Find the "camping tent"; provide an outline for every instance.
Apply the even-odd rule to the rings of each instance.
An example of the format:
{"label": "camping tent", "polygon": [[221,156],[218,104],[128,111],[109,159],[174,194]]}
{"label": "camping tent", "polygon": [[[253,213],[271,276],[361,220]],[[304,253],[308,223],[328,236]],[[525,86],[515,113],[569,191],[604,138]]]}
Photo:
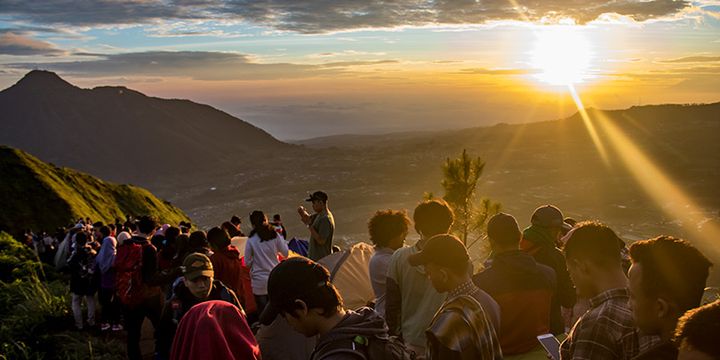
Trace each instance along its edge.
{"label": "camping tent", "polygon": [[344,301],[346,307],[350,309],[355,309],[366,305],[374,301],[375,297],[370,280],[369,269],[369,263],[374,251],[373,246],[363,242],[353,245],[350,249],[331,254],[317,261],[326,267],[331,272],[331,281],[338,290]]}

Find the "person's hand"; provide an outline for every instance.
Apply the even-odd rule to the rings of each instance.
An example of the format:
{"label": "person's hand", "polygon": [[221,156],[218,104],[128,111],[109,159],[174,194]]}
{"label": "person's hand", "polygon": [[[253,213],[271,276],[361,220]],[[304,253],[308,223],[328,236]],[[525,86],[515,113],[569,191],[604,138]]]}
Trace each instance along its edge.
{"label": "person's hand", "polygon": [[307,225],[310,223],[310,216],[303,206],[299,206],[297,210],[300,216],[302,222]]}

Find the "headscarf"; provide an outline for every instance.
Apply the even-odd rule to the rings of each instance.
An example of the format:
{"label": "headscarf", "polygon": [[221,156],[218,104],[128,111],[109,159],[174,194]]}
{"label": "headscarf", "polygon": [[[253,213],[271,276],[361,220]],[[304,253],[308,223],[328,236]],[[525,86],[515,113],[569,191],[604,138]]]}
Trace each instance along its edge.
{"label": "headscarf", "polygon": [[236,306],[224,301],[214,300],[200,303],[194,306],[185,314],[180,322],[172,345],[171,360],[239,359],[245,360],[260,359],[260,350],[256,340],[252,333],[244,315]]}
{"label": "headscarf", "polygon": [[114,262],[117,251],[116,248],[117,244],[117,240],[112,236],[108,236],[104,238],[104,239],[96,260],[101,272],[103,274],[108,272],[112,266]]}
{"label": "headscarf", "polygon": [[123,244],[124,242],[132,237],[129,232],[124,231],[117,235],[117,244],[118,246]]}

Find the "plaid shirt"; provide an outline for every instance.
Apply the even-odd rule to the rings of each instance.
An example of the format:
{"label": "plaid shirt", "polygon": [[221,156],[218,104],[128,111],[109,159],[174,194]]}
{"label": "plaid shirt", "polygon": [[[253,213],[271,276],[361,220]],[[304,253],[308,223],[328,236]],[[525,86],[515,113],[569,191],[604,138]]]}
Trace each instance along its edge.
{"label": "plaid shirt", "polygon": [[591,308],[578,320],[565,341],[561,345],[561,360],[578,359],[591,359],[595,360],[612,359],[619,359],[628,360],[638,354],[640,349],[640,342],[638,332],[634,324],[633,314],[629,304],[629,292],[627,288],[616,288],[604,292],[590,299]]}
{"label": "plaid shirt", "polygon": [[495,330],[478,300],[480,289],[469,280],[450,292],[446,301],[434,317],[426,334],[427,338],[426,359],[431,360],[470,360],[485,359],[490,360],[503,358],[499,342]]}

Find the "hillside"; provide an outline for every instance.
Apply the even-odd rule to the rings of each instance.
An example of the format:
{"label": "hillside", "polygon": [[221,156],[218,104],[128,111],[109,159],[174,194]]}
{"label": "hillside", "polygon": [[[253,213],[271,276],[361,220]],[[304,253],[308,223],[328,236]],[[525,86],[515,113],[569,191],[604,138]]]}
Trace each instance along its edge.
{"label": "hillside", "polygon": [[682,207],[686,204],[660,204],[648,197],[598,124],[601,120],[614,124],[623,134],[706,212],[708,218],[717,218],[720,207],[720,140],[720,103],[704,105],[668,105],[646,106],[614,111],[589,110],[608,155],[608,165],[603,162],[581,118],[577,115],[564,119],[515,125],[506,124],[455,131],[331,137],[303,142],[315,151],[312,157],[300,155],[256,172],[244,170],[208,180],[206,187],[198,186],[195,191],[180,192],[169,197],[184,208],[200,224],[212,224],[235,212],[245,213],[256,208],[287,214],[286,226],[305,237],[305,231],[293,214],[307,190],[324,189],[329,193],[340,236],[352,241],[365,239],[367,220],[375,210],[386,208],[412,209],[426,191],[441,194],[441,165],[446,158],[458,156],[464,148],[487,162],[479,192],[501,202],[505,210],[517,216],[521,226],[527,226],[532,209],[544,203],[555,203],[569,215],[580,219],[597,218],[612,224],[628,239],[636,239],[664,233],[681,234],[676,222],[665,215],[661,209],[671,206]]}
{"label": "hillside", "polygon": [[93,89],[81,89],[67,82],[52,72],[33,70],[12,86],[0,92],[0,143],[30,152],[44,161],[81,170],[112,181],[137,183],[147,185],[162,183],[164,178],[181,174],[189,170],[196,172],[216,171],[235,164],[252,162],[262,156],[271,158],[295,147],[279,141],[263,130],[212,107],[185,100],[153,98],[123,87],[97,87]]}
{"label": "hillside", "polygon": [[159,199],[147,190],[131,185],[119,185],[107,182],[81,172],[66,168],[59,168],[41,161],[35,157],[23,151],[0,145],[0,203],[2,207],[0,214],[0,231],[6,231],[12,234],[21,234],[24,229],[52,231],[58,226],[66,226],[81,217],[88,217],[110,223],[116,218],[124,219],[125,215],[153,214],[163,222],[175,224],[188,219],[184,212],[165,201]]}

